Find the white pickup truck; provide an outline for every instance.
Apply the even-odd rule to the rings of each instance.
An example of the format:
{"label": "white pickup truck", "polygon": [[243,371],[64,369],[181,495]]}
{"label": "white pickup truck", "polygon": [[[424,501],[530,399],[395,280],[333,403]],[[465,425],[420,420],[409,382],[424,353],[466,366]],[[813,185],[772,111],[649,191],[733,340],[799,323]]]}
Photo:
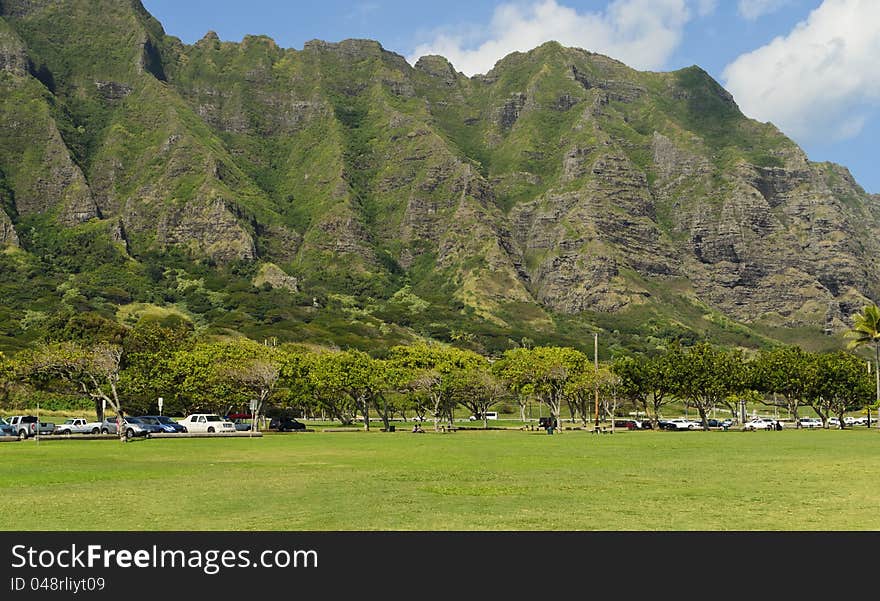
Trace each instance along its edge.
{"label": "white pickup truck", "polygon": [[56,425],[54,429],[54,434],[64,435],[68,435],[76,433],[83,434],[100,434],[102,422],[89,422],[83,418],[72,418],[66,420],[64,423]]}
{"label": "white pickup truck", "polygon": [[44,435],[53,434],[55,427],[54,423],[46,422],[40,422],[36,416],[30,415],[18,416],[13,416],[8,419],[9,424],[14,428],[18,436],[21,440],[38,435]]}

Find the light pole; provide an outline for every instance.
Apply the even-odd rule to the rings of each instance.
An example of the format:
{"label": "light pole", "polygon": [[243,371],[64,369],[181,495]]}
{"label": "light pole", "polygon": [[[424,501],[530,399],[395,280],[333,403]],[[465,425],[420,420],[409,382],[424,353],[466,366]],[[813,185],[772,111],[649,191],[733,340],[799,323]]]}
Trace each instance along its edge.
{"label": "light pole", "polygon": [[[880,369],[877,368],[878,362],[875,362],[875,368],[874,368],[876,384],[876,402],[880,408]],[[867,408],[867,427],[871,429],[871,409],[869,405]],[[875,354],[880,358],[880,345],[875,343]],[[871,362],[868,362],[868,372],[870,375],[871,369]],[[878,417],[878,421],[880,421],[880,417]]]}

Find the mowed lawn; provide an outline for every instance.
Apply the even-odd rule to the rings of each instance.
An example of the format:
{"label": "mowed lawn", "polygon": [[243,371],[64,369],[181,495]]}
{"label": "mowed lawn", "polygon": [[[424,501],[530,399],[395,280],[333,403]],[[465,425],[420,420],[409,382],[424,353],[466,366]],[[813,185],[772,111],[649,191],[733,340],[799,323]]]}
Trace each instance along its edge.
{"label": "mowed lawn", "polygon": [[880,431],[863,429],[847,431],[717,432],[625,432],[599,436],[577,431],[549,436],[542,432],[494,431],[440,434],[325,432],[268,435],[260,439],[156,439],[131,442],[59,440],[0,444],[0,529],[11,530],[557,530],[880,530]]}

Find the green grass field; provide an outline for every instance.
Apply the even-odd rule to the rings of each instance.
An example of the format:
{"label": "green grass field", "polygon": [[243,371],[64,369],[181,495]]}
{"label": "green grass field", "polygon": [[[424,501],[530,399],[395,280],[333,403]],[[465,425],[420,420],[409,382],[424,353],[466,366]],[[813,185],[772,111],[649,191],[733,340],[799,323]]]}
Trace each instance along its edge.
{"label": "green grass field", "polygon": [[718,432],[625,432],[598,436],[577,430],[549,436],[542,432],[508,431],[462,431],[444,434],[310,432],[249,439],[151,439],[122,444],[116,441],[43,440],[0,444],[0,529],[13,530],[534,530],[880,530],[880,432],[858,429],[846,431]]}

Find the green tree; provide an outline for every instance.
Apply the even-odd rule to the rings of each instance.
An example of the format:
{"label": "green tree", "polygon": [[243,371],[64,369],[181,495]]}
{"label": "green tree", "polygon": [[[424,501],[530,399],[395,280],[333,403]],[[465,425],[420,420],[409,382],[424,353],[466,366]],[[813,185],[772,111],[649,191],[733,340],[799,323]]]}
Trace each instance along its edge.
{"label": "green tree", "polygon": [[252,401],[256,401],[252,417],[252,430],[258,430],[261,416],[265,414],[265,408],[268,401],[275,391],[280,375],[280,371],[277,359],[272,357],[246,359],[243,363],[229,366],[228,371],[229,376],[240,384],[252,394]]}
{"label": "green tree", "polygon": [[480,365],[485,362],[485,358],[475,352],[438,344],[418,344],[410,346],[398,346],[391,349],[388,360],[392,367],[406,374],[409,382],[408,387],[417,395],[426,395],[429,402],[429,409],[433,418],[435,431],[439,429],[440,419],[446,419],[451,426],[453,422],[453,414],[456,402],[452,394],[451,379],[455,372]]}
{"label": "green tree", "polygon": [[482,418],[484,430],[488,428],[488,422],[487,411],[506,396],[507,390],[503,383],[491,373],[487,362],[483,365],[473,366],[453,372],[450,377],[450,393],[454,401],[468,410],[475,416]]}
{"label": "green tree", "polygon": [[[72,342],[62,342],[43,346],[23,356],[20,363],[25,378],[38,386],[57,381],[65,382],[84,395],[94,400],[99,420],[103,418],[103,403],[110,404],[119,419],[124,416],[119,393],[119,383],[123,352],[122,346],[106,343],[100,343],[90,347],[84,347]],[[125,441],[124,428],[117,428],[120,440]]]}
{"label": "green tree", "polygon": [[622,398],[626,398],[621,395],[621,378],[606,365],[602,365],[597,375],[601,400],[601,405],[605,413],[612,424],[612,431],[614,427],[613,423]]}
{"label": "green tree", "polygon": [[675,356],[672,365],[675,394],[697,409],[704,429],[708,429],[708,412],[727,398],[741,390],[744,385],[743,359],[740,353],[719,350],[707,343],[701,343]]}
{"label": "green tree", "polygon": [[518,348],[506,351],[498,363],[497,372],[513,391],[519,394],[533,393],[539,401],[547,405],[552,419],[561,422],[560,415],[561,403],[565,397],[565,390],[572,380],[587,367],[588,361],[586,355],[575,349],[564,347],[536,347],[532,349]]}
{"label": "green tree", "polygon": [[229,341],[197,344],[191,348],[181,349],[171,355],[160,371],[153,371],[156,387],[164,398],[169,399],[173,407],[183,413],[191,413],[195,411],[209,411],[224,413],[233,407],[247,404],[254,392],[233,376],[234,370],[255,360],[266,359],[270,354],[270,348],[245,338]]}
{"label": "green tree", "polygon": [[162,396],[165,400],[165,411],[173,414],[182,411],[175,399],[167,397],[171,390],[166,381],[169,371],[169,363],[175,353],[193,348],[196,343],[193,334],[193,325],[179,317],[160,319],[141,319],[129,332],[123,343],[125,361],[125,365],[120,377],[121,386],[125,391],[126,397],[131,402],[150,412],[157,408],[157,399]]}
{"label": "green tree", "polygon": [[583,369],[570,378],[566,384],[564,390],[564,396],[570,408],[572,416],[580,416],[582,427],[586,428],[590,418],[591,409],[594,405],[596,391],[599,384],[597,375],[594,369]]}
{"label": "green tree", "polygon": [[808,402],[822,420],[824,429],[829,427],[828,421],[831,416],[838,416],[840,429],[845,428],[844,413],[862,407],[871,402],[873,390],[872,382],[859,358],[843,351],[833,353],[824,353],[817,355],[811,364],[806,395]]}
{"label": "green tree", "polygon": [[678,363],[678,358],[682,350],[676,345],[663,355],[652,357],[626,357],[615,360],[610,369],[620,378],[619,393],[641,408],[651,421],[653,430],[658,428],[662,408],[670,400],[675,383],[674,378],[674,368]]}
{"label": "green tree", "polygon": [[[314,387],[325,401],[334,397],[345,396],[350,400],[356,410],[362,413],[365,431],[371,427],[369,414],[371,407],[376,406],[388,431],[389,427],[388,409],[383,396],[390,386],[384,362],[372,358],[362,351],[349,350],[319,354],[309,366],[309,377]],[[347,422],[348,416],[339,410],[338,404],[334,409],[338,416],[345,415],[342,419]]]}
{"label": "green tree", "polygon": [[[338,353],[329,351],[310,353],[305,356],[302,366],[303,386],[304,392],[314,398],[317,404],[333,418],[345,425],[353,424],[357,416],[358,407],[354,400],[342,390],[342,376],[340,372]],[[286,378],[290,378],[289,371],[292,366],[286,365],[283,372]]]}
{"label": "green tree", "polygon": [[281,347],[279,358],[279,387],[278,402],[283,410],[288,411],[296,409],[303,415],[315,415],[317,411],[327,408],[321,404],[309,379],[309,368],[310,362],[315,354],[297,346],[290,345]]}
{"label": "green tree", "polygon": [[15,380],[15,363],[10,359],[6,357],[4,353],[0,350],[0,403],[5,403],[8,399],[9,391]]}
{"label": "green tree", "polygon": [[753,389],[770,394],[779,394],[784,398],[787,408],[797,423],[799,407],[804,401],[806,387],[808,383],[808,367],[812,359],[806,351],[795,345],[776,349],[760,351],[757,356],[750,364],[750,384]]}
{"label": "green tree", "polygon": [[[853,326],[845,335],[852,339],[848,345],[849,349],[870,345],[874,347],[875,397],[874,406],[880,408],[880,309],[875,305],[866,305],[861,313],[857,313],[852,316]],[[868,415],[868,427],[871,427],[869,410]]]}

